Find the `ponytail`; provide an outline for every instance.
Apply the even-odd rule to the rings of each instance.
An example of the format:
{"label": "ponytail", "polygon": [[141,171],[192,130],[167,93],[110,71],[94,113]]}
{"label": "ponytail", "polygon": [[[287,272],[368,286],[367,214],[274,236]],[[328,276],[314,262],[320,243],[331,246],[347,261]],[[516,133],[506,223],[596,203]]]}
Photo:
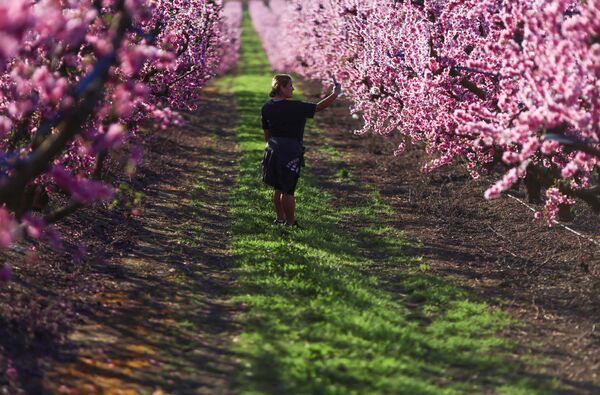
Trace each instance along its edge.
{"label": "ponytail", "polygon": [[272,86],[271,91],[268,95],[273,98],[274,97],[279,93],[280,89],[282,86],[286,86],[291,83],[292,83],[292,78],[290,75],[286,74],[278,74],[273,77],[272,82]]}

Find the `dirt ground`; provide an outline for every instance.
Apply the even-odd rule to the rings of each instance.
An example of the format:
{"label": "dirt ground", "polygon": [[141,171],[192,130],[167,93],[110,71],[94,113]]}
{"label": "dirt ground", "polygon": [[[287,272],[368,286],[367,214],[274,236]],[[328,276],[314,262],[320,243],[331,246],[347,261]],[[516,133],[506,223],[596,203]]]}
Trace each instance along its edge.
{"label": "dirt ground", "polygon": [[[414,253],[423,256],[431,271],[445,278],[457,279],[489,302],[508,311],[519,324],[513,326],[506,335],[520,345],[516,352],[543,361],[541,372],[546,376],[555,377],[569,388],[568,393],[600,394],[600,272],[600,249],[597,245],[558,226],[550,228],[543,222],[534,220],[532,211],[514,199],[507,197],[491,201],[483,199],[483,192],[494,180],[490,177],[474,181],[458,164],[427,175],[419,170],[428,159],[421,147],[410,147],[402,156],[394,157],[393,152],[400,140],[395,136],[356,135],[351,132],[360,126],[359,121],[350,117],[348,103],[340,100],[331,108],[317,115],[317,126],[327,137],[329,142],[343,154],[348,172],[357,183],[373,185],[379,190],[385,201],[395,209],[394,224],[411,239],[421,241],[424,246]],[[582,205],[576,207],[574,220],[568,226],[599,242],[600,219]],[[338,185],[322,185],[330,193],[358,199],[362,198],[355,187]],[[317,101],[320,90],[315,84],[304,84],[310,101]],[[340,169],[323,169],[316,157],[313,167],[316,172],[332,173]],[[521,193],[514,191],[515,197],[524,198]]]}
{"label": "dirt ground", "polygon": [[[68,242],[63,252],[55,253],[33,243],[23,244],[2,257],[14,267],[15,279],[0,289],[0,394],[47,393],[136,393],[142,390],[174,392],[199,388],[198,393],[228,393],[236,359],[227,351],[237,332],[236,309],[226,302],[234,285],[231,260],[227,253],[229,215],[226,196],[232,185],[237,152],[231,129],[234,119],[231,98],[220,98],[208,88],[200,104],[204,117],[188,114],[188,126],[144,138],[145,161],[131,184],[145,194],[139,217],[122,207],[112,211],[99,206],[80,211],[59,226]],[[424,256],[431,272],[460,281],[491,304],[507,309],[520,324],[512,326],[506,336],[520,344],[517,353],[543,360],[543,374],[560,380],[571,388],[567,393],[600,394],[600,247],[559,227],[550,228],[533,219],[532,212],[513,199],[483,200],[483,192],[492,179],[472,180],[459,165],[426,175],[419,170],[427,158],[417,146],[400,157],[392,157],[398,138],[351,134],[359,122],[350,117],[344,101],[318,115],[317,125],[344,156],[344,165],[358,184],[374,185],[396,212],[393,225],[424,245],[413,253]],[[353,185],[327,182],[338,169],[328,168],[311,154],[309,145],[309,166],[320,175],[323,188],[345,199],[365,199]],[[576,218],[569,226],[598,241],[600,220],[583,206],[576,208]],[[310,100],[317,100],[319,89],[309,85]],[[85,254],[76,253],[78,242],[88,246]],[[393,289],[393,277],[383,280]],[[192,195],[202,204],[191,204]]]}
{"label": "dirt ground", "polygon": [[[27,250],[33,245],[24,244],[4,258],[13,264],[16,279],[0,290],[0,393],[106,394],[169,393],[228,393],[236,361],[228,350],[236,332],[236,308],[227,302],[233,287],[232,262],[227,253],[229,213],[227,207],[227,194],[233,183],[237,153],[231,125],[235,121],[232,98],[224,98],[207,88],[200,104],[200,115],[186,114],[187,126],[141,136],[145,157],[142,165],[132,182],[133,189],[144,193],[138,217],[123,207],[112,210],[96,207],[80,211],[59,226],[66,239],[73,241],[59,254],[42,249],[35,254]],[[87,245],[87,252],[79,261],[74,260],[78,241]],[[196,204],[190,200],[194,193]]]}

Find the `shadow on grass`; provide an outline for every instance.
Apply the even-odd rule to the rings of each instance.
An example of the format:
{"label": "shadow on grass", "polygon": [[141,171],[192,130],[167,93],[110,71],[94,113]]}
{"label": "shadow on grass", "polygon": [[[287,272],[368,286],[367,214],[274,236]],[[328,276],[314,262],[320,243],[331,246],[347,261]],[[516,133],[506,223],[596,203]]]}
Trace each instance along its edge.
{"label": "shadow on grass", "polygon": [[[233,89],[240,115],[237,137],[243,152],[240,164],[240,173],[232,198],[234,221],[233,253],[239,268],[240,295],[236,298],[249,308],[237,349],[242,359],[238,385],[242,393],[357,394],[375,393],[420,394],[470,393],[495,391],[501,393],[543,393],[552,386],[547,377],[522,374],[520,364],[508,362],[509,345],[495,335],[510,323],[505,315],[474,299],[465,291],[440,279],[422,274],[417,268],[420,261],[409,254],[410,245],[400,239],[388,237],[383,230],[372,230],[356,240],[340,226],[345,216],[354,216],[356,221],[377,222],[378,202],[365,203],[375,207],[351,207],[336,212],[329,204],[331,197],[321,192],[311,174],[304,174],[296,193],[298,217],[304,229],[292,229],[270,225],[272,218],[270,191],[261,184],[258,171],[264,143],[261,138],[260,109],[266,99],[262,92],[270,81],[269,66],[246,16],[240,74],[234,80]],[[399,280],[405,294],[391,293],[380,287],[377,277],[366,274],[366,269],[374,263],[362,252],[365,248],[380,249],[379,255],[391,254],[383,262],[386,267],[398,269],[404,274]]]}
{"label": "shadow on grass", "polygon": [[[299,188],[298,198],[299,216],[306,229],[296,230],[268,226],[269,214],[263,215],[258,208],[249,206],[236,208],[234,255],[242,267],[240,300],[250,307],[246,331],[242,334],[240,351],[244,353],[245,366],[240,385],[264,393],[433,393],[468,393],[503,388],[508,392],[538,392],[548,378],[520,374],[522,367],[505,363],[509,345],[494,335],[509,323],[505,316],[470,298],[466,292],[439,279],[418,273],[411,258],[403,255],[389,256],[386,265],[404,268],[405,275],[400,280],[404,295],[400,300],[379,289],[377,279],[365,275],[363,269],[371,263],[359,252],[360,241],[350,239],[339,227],[340,218],[326,208],[326,199],[309,181]],[[250,174],[242,174],[244,201],[268,203],[268,194],[248,193],[261,187]],[[376,242],[365,241],[368,248],[384,248],[398,253],[410,247],[379,238]]]}

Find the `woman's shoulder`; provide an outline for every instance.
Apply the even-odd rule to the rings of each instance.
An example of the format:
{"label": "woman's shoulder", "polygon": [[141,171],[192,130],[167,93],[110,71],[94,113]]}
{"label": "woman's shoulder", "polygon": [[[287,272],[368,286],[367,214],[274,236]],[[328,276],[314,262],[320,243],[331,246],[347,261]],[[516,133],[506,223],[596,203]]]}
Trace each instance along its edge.
{"label": "woman's shoulder", "polygon": [[299,100],[292,100],[288,99],[284,100],[276,100],[272,99],[268,101],[263,105],[263,109],[268,108],[274,106],[280,107],[297,108],[310,103]]}
{"label": "woman's shoulder", "polygon": [[302,108],[307,105],[310,105],[311,103],[300,100],[287,100],[285,101],[289,103],[287,104],[290,108],[294,108],[297,109]]}
{"label": "woman's shoulder", "polygon": [[263,104],[262,108],[264,109],[269,107],[275,102],[273,101],[275,100],[271,99],[267,101]]}

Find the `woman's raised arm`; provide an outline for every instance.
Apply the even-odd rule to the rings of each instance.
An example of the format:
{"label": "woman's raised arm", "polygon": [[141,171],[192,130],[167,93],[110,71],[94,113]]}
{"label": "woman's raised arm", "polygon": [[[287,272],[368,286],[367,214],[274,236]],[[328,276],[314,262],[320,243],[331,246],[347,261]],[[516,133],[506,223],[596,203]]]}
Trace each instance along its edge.
{"label": "woman's raised arm", "polygon": [[316,112],[319,112],[325,109],[331,105],[337,98],[341,91],[341,86],[338,82],[334,85],[334,89],[332,93],[328,96],[319,102],[317,103]]}

